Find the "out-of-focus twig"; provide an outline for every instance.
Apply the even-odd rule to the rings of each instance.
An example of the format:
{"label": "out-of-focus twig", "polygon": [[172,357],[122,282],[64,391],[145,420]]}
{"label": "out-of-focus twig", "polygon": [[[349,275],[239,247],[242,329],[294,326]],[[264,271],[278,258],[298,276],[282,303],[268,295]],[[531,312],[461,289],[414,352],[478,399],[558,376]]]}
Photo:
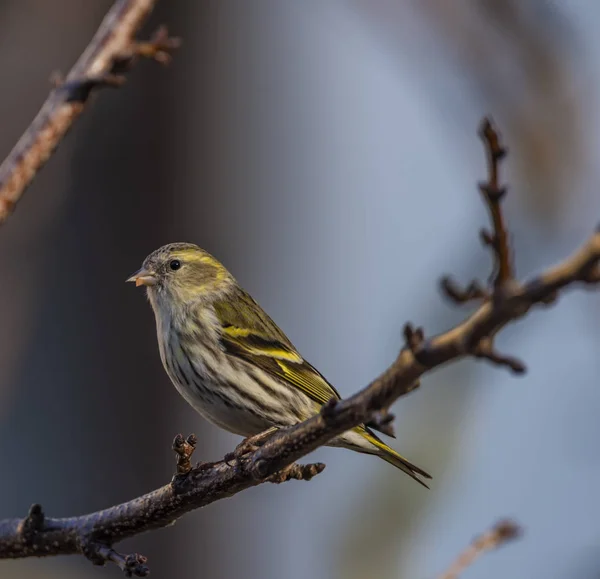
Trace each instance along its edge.
{"label": "out-of-focus twig", "polygon": [[499,522],[483,534],[475,538],[472,542],[443,574],[439,576],[439,579],[456,579],[484,553],[495,549],[520,536],[522,529],[515,522],[508,520],[504,520]]}
{"label": "out-of-focus twig", "polygon": [[[490,206],[495,234],[488,234],[494,253],[496,271],[489,284],[477,297],[481,302],[476,310],[462,322],[445,332],[427,339],[423,330],[406,323],[404,332],[405,344],[390,367],[361,391],[346,400],[330,400],[319,414],[295,426],[260,435],[241,445],[223,461],[200,464],[191,469],[191,457],[195,443],[194,437],[177,437],[173,445],[178,457],[178,473],[170,484],[126,503],[83,516],[61,519],[46,519],[38,506],[24,519],[0,520],[0,558],[17,558],[66,554],[83,554],[95,563],[102,564],[108,561],[116,563],[128,574],[142,575],[148,571],[144,559],[138,555],[119,555],[112,546],[122,540],[146,531],[166,526],[186,513],[265,482],[282,482],[292,479],[308,480],[320,472],[324,465],[295,466],[295,461],[359,424],[376,420],[398,398],[414,390],[423,375],[434,368],[468,356],[481,358],[516,371],[524,371],[524,364],[516,359],[499,353],[493,349],[493,339],[502,328],[526,315],[534,306],[548,304],[556,300],[560,291],[579,283],[591,285],[600,283],[600,229],[593,233],[586,243],[565,260],[528,281],[520,282],[514,278],[509,258],[508,233],[501,212],[501,195],[485,195],[484,199]],[[487,119],[482,126],[486,147],[501,147],[491,123]],[[452,286],[458,294],[464,292],[453,281]],[[498,532],[497,537],[509,535],[504,526],[504,534]],[[480,544],[487,545],[494,542],[487,539]]]}
{"label": "out-of-focus twig", "polygon": [[35,118],[0,167],[0,225],[11,214],[15,206],[40,169],[44,165],[72,125],[83,111],[91,93],[96,87],[119,86],[125,81],[122,75],[139,57],[147,57],[162,63],[168,63],[170,52],[179,45],[179,40],[168,36],[164,27],[159,30],[149,42],[136,42],[134,37],[155,5],[156,0],[117,0],[106,16],[90,43],[64,80],[54,78],[55,86]]}

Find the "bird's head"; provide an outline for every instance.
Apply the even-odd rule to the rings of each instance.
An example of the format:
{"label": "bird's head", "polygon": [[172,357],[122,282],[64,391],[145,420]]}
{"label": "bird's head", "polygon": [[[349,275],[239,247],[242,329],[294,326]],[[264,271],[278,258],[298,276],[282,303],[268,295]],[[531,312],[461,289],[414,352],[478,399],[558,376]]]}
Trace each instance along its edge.
{"label": "bird's head", "polygon": [[184,305],[204,300],[209,300],[213,296],[221,294],[232,284],[233,280],[231,276],[224,266],[209,254],[194,244],[186,243],[174,243],[163,246],[152,253],[144,260],[141,269],[125,280],[147,288],[149,298],[153,305],[162,302],[171,306]]}

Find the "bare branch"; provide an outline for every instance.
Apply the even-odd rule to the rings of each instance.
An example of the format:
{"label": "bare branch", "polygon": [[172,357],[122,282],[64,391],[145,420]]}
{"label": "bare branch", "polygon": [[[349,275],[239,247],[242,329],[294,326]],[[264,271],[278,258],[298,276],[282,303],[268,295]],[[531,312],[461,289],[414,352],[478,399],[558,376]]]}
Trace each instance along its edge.
{"label": "bare branch", "polygon": [[473,351],[473,355],[478,358],[486,359],[496,365],[506,367],[516,374],[522,374],[526,372],[526,367],[522,361],[515,357],[504,355],[501,354],[494,349],[492,338],[484,338],[479,343],[477,347]]}
{"label": "bare branch", "polygon": [[[95,562],[113,561],[120,565],[127,573],[145,565],[138,556],[116,555],[112,548],[115,543],[145,531],[168,525],[186,513],[264,482],[281,482],[296,478],[307,480],[322,470],[324,465],[295,465],[296,461],[356,425],[380,419],[395,400],[418,387],[420,378],[431,369],[468,356],[483,358],[522,373],[525,369],[521,361],[496,353],[492,340],[502,328],[526,315],[534,305],[545,305],[557,299],[561,291],[576,284],[597,284],[600,280],[600,230],[595,232],[583,246],[562,262],[527,282],[514,280],[506,242],[507,234],[500,210],[501,195],[494,194],[497,181],[497,170],[492,162],[489,183],[484,198],[489,205],[495,233],[487,238],[494,240],[494,257],[497,262],[497,271],[486,290],[477,297],[482,301],[478,308],[460,324],[441,334],[427,338],[423,329],[406,323],[404,334],[406,344],[390,367],[363,390],[348,399],[328,402],[319,414],[293,427],[264,433],[243,443],[222,462],[200,464],[189,471],[194,439],[177,437],[174,447],[178,455],[178,473],[170,484],[126,503],[84,516],[62,519],[43,518],[31,512],[27,518],[0,521],[0,559],[82,553]],[[484,133],[490,157],[495,164],[505,154],[490,123],[484,125]],[[496,543],[486,535],[481,545],[498,544],[499,539],[506,536],[496,529]]]}
{"label": "bare branch", "polygon": [[506,188],[501,187],[499,183],[499,172],[500,162],[507,156],[507,150],[500,142],[500,136],[494,128],[489,118],[484,118],[479,133],[485,147],[488,160],[488,182],[478,184],[491,216],[494,231],[493,235],[482,229],[481,238],[484,243],[492,248],[496,258],[495,271],[492,275],[491,281],[496,289],[514,278],[514,274],[507,231],[502,211],[501,202],[506,193]]}
{"label": "bare branch", "polygon": [[466,550],[461,554],[445,573],[443,573],[438,579],[456,579],[484,553],[496,549],[510,541],[519,537],[523,531],[515,522],[507,520],[500,522],[480,536],[476,537]]}
{"label": "bare branch", "polygon": [[83,111],[93,89],[106,86],[120,86],[124,81],[122,74],[132,66],[138,57],[146,57],[167,64],[170,52],[179,45],[179,40],[169,38],[164,27],[157,32],[150,42],[137,43],[134,37],[155,5],[156,0],[117,0],[104,19],[92,40],[62,83],[54,76],[54,88],[31,124],[0,167],[0,225],[8,218],[17,203],[40,169],[47,161],[77,118]]}
{"label": "bare branch", "polygon": [[146,577],[149,573],[149,569],[147,565],[147,558],[136,553],[135,554],[123,555],[107,545],[91,541],[83,544],[82,552],[94,565],[103,566],[108,562],[114,563],[122,570],[126,577],[136,576],[137,577]]}
{"label": "bare branch", "polygon": [[461,288],[450,276],[446,276],[441,279],[440,284],[442,290],[446,297],[455,303],[459,305],[475,301],[485,300],[490,298],[490,294],[488,290],[481,285],[477,280],[473,280],[465,289]]}
{"label": "bare branch", "polygon": [[[64,554],[81,554],[97,565],[103,565],[107,562],[114,562],[128,575],[145,576],[148,571],[145,558],[139,554],[123,555],[114,550],[112,546],[119,541],[146,531],[167,526],[186,513],[264,482],[281,483],[291,480],[310,480],[325,469],[325,465],[321,463],[302,465],[291,463],[263,479],[256,477],[251,465],[252,455],[246,455],[229,464],[224,461],[201,464],[185,474],[176,474],[171,483],[134,500],[89,515],[60,519],[43,518],[40,505],[34,505],[25,519],[0,520],[0,558],[38,557]],[[188,443],[178,436],[174,444],[178,458],[190,451],[180,452]]]}

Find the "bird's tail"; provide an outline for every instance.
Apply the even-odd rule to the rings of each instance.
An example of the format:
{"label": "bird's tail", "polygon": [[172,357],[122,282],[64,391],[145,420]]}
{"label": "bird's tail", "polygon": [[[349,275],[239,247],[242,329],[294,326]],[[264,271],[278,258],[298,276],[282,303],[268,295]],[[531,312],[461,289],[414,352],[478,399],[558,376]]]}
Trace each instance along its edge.
{"label": "bird's tail", "polygon": [[425,487],[429,488],[427,484],[420,478],[431,479],[432,477],[428,473],[411,463],[386,444],[367,428],[363,427],[359,427],[361,436],[376,448],[372,452],[368,451],[369,453],[374,454],[401,470]]}

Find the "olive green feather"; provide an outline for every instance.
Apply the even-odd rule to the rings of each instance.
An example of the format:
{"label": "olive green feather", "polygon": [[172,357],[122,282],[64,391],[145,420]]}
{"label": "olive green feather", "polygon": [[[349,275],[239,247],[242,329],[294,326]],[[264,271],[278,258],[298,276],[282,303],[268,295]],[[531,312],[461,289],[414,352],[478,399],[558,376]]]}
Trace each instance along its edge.
{"label": "olive green feather", "polygon": [[311,365],[302,358],[293,345],[281,330],[263,311],[245,291],[241,290],[236,298],[236,308],[231,307],[231,301],[221,301],[214,304],[215,311],[223,330],[221,341],[224,348],[229,354],[245,360],[261,369],[272,376],[290,383],[298,388],[321,406],[332,398],[341,399],[339,392]]}
{"label": "olive green feather", "polygon": [[[339,392],[310,364],[303,359],[290,341],[280,329],[246,292],[240,289],[236,300],[218,301],[213,304],[215,312],[222,328],[221,343],[227,353],[243,360],[262,370],[273,377],[293,385],[321,406],[332,398],[341,399]],[[427,478],[431,478],[429,474],[409,462],[382,441],[366,425],[360,425],[352,429],[381,451],[382,458],[401,469],[424,486],[423,481],[417,477],[415,473]]]}

